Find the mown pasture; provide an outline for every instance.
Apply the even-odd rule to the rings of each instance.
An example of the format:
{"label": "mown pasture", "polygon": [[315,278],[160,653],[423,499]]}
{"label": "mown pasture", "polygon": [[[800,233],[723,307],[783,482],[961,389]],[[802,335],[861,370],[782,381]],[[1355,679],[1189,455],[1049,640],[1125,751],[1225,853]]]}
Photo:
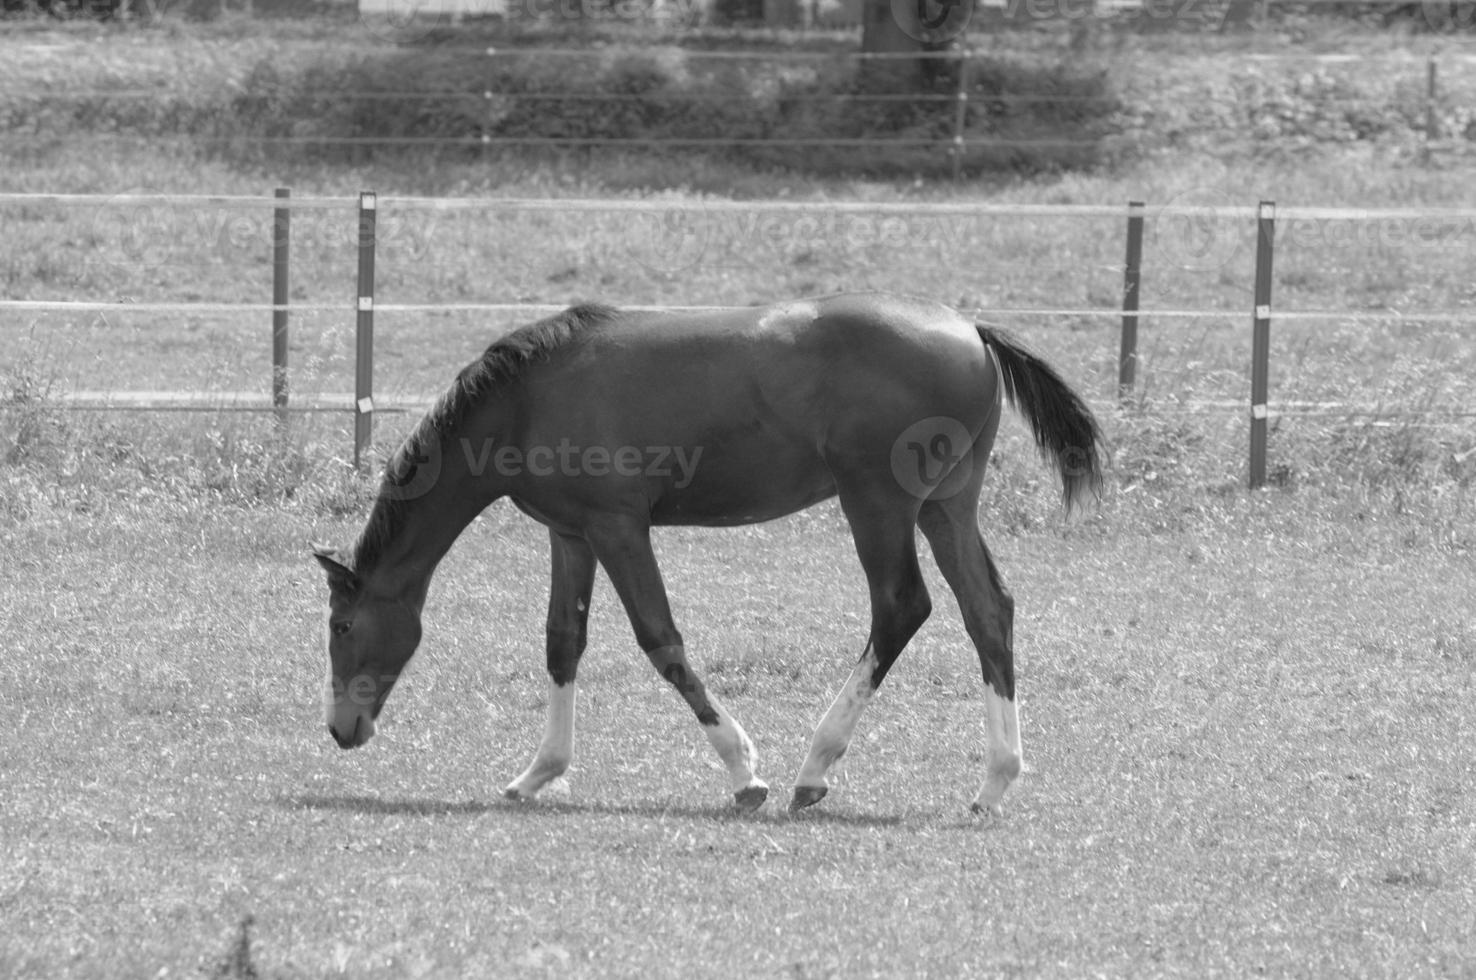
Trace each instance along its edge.
{"label": "mown pasture", "polygon": [[[542,716],[543,534],[522,519],[476,524],[447,560],[431,596],[426,641],[369,748],[343,754],[324,733],[318,699],[322,588],[303,544],[310,536],[348,537],[356,522],[292,510],[149,504],[7,526],[3,573],[7,643],[2,964],[8,976],[159,976],[213,969],[251,915],[254,963],[264,976],[681,975],[1461,975],[1471,968],[1473,687],[1476,683],[1471,557],[1415,542],[1396,520],[1331,523],[1275,495],[1225,504],[1191,530],[991,533],[1021,610],[1017,628],[1027,766],[999,821],[972,819],[966,808],[982,772],[982,686],[951,602],[929,566],[935,612],[866,720],[832,794],[815,812],[788,818],[778,798],[752,818],[728,813],[725,777],[685,710],[643,662],[604,582],[597,593],[584,678],[579,753],[566,795],[529,807],[498,798],[534,747]],[[864,638],[864,591],[839,513],[827,508],[776,525],[738,531],[670,531],[659,540],[680,623],[708,679],[753,733],[776,788],[797,771],[813,723]]]}

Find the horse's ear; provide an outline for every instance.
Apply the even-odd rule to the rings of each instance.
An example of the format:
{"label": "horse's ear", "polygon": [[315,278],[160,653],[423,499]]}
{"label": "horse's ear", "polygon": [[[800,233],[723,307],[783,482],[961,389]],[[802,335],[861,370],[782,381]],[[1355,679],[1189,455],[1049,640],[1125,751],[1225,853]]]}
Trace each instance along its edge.
{"label": "horse's ear", "polygon": [[334,592],[354,592],[358,586],[358,580],[353,570],[340,560],[337,549],[314,542],[311,546],[314,557],[327,573],[330,587]]}

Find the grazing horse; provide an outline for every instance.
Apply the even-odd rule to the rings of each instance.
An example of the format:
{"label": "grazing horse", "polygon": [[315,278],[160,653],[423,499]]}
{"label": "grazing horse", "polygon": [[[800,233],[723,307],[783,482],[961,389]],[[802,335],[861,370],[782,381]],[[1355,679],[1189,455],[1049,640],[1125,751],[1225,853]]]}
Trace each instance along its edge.
{"label": "grazing horse", "polygon": [[372,512],[355,546],[346,552],[314,548],[329,581],[327,721],[332,737],[346,749],[371,739],[385,699],[421,638],[420,616],[434,570],[465,526],[501,496],[550,529],[552,576],[546,631],[546,662],[551,686],[545,732],[529,767],[506,788],[506,796],[527,801],[568,768],[573,750],[576,684],[597,564],[606,570],[648,659],[688,704],[724,764],[738,808],[754,809],[767,798],[752,741],[726,707],[706,689],[687,656],[650,543],[656,525],[728,526],[772,520],[838,495],[871,592],[871,633],[850,676],[820,721],[793,789],[790,810],[812,805],[827,794],[827,771],[843,755],[864,709],[932,607],[915,553],[919,526],[959,604],[986,681],[987,772],[972,808],[994,812],[1022,765],[1012,648],[1013,605],[979,531],[976,503],[1006,397],[1025,415],[1040,451],[1060,473],[1067,508],[1101,486],[1101,435],[1089,409],[1049,366],[1002,334],[939,304],[887,294],[856,294],[717,312],[625,312],[599,305],[580,305],[503,336],[465,368],[388,463]]}

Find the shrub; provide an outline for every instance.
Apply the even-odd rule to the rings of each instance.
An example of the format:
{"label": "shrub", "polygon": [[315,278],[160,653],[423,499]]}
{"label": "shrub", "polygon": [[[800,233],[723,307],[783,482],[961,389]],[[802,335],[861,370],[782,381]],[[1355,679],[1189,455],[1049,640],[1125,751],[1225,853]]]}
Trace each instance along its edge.
{"label": "shrub", "polygon": [[[544,56],[535,49],[490,61],[478,53],[431,48],[372,53],[342,65],[319,65],[290,76],[265,62],[249,75],[230,115],[248,136],[323,138],[313,154],[357,157],[427,140],[446,140],[452,153],[482,153],[483,142],[524,141],[530,146],[601,140],[612,144],[711,141],[725,153],[759,162],[823,172],[941,172],[953,167],[949,149],[954,126],[956,77],[953,65],[912,92],[877,94],[862,82],[852,62],[835,58],[774,66],[693,57],[682,49],[613,47],[592,50],[576,74],[566,59]],[[968,169],[1039,170],[1096,164],[1119,104],[1103,92],[1104,75],[1065,66],[992,61],[972,73],[967,122],[970,136],[985,136],[1015,145],[970,148],[964,163]],[[878,141],[859,153],[854,145],[829,148],[805,142],[825,139]],[[330,139],[389,141],[336,147]],[[780,145],[756,146],[746,140],[777,140]]]}

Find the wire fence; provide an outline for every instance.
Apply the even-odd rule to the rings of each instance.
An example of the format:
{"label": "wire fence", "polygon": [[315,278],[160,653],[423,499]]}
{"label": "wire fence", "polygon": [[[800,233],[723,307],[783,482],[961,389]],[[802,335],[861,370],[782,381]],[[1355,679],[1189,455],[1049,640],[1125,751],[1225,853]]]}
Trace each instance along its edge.
{"label": "wire fence", "polygon": [[[1427,222],[1476,228],[1476,208],[1352,208],[1215,205],[1154,207],[1153,218],[1257,222],[1256,301],[1249,309],[1140,307],[1141,246],[1146,207],[1141,201],[1112,205],[954,202],[861,202],[605,199],[456,198],[360,195],[291,198],[284,189],[278,196],[194,196],[159,194],[89,195],[0,192],[0,207],[271,209],[284,233],[276,235],[274,302],[157,302],[0,298],[0,311],[187,316],[206,314],[273,318],[271,391],[79,390],[61,394],[59,403],[74,410],[233,411],[274,412],[283,422],[293,412],[354,414],[356,461],[368,447],[375,412],[423,410],[434,398],[411,392],[376,404],[373,373],[373,317],[384,314],[449,313],[545,314],[563,308],[555,304],[512,302],[377,303],[374,293],[375,227],[380,214],[401,212],[520,213],[708,214],[769,212],[788,215],[953,216],[972,218],[1052,218],[1123,221],[1127,242],[1125,262],[1114,267],[1124,282],[1121,306],[1050,306],[972,305],[963,311],[978,317],[1062,317],[1121,320],[1118,401],[1132,398],[1137,357],[1136,332],[1140,318],[1234,322],[1250,316],[1257,337],[1250,371],[1254,388],[1249,403],[1207,399],[1175,407],[1178,412],[1199,413],[1249,409],[1252,432],[1252,483],[1265,479],[1265,428],[1273,402],[1265,388],[1271,321],[1331,321],[1354,324],[1441,324],[1461,330],[1476,329],[1476,309],[1272,309],[1270,296],[1276,222]],[[355,223],[359,266],[358,296],[342,302],[288,302],[284,285],[289,266],[290,214],[293,210],[336,212]],[[336,314],[355,317],[354,366],[357,390],[347,393],[290,394],[286,337],[290,313]],[[1358,414],[1355,405],[1322,400],[1274,401],[1277,414]],[[695,312],[732,307],[629,304],[623,307],[636,312],[667,310]],[[1447,420],[1476,414],[1456,410],[1419,413]]]}

